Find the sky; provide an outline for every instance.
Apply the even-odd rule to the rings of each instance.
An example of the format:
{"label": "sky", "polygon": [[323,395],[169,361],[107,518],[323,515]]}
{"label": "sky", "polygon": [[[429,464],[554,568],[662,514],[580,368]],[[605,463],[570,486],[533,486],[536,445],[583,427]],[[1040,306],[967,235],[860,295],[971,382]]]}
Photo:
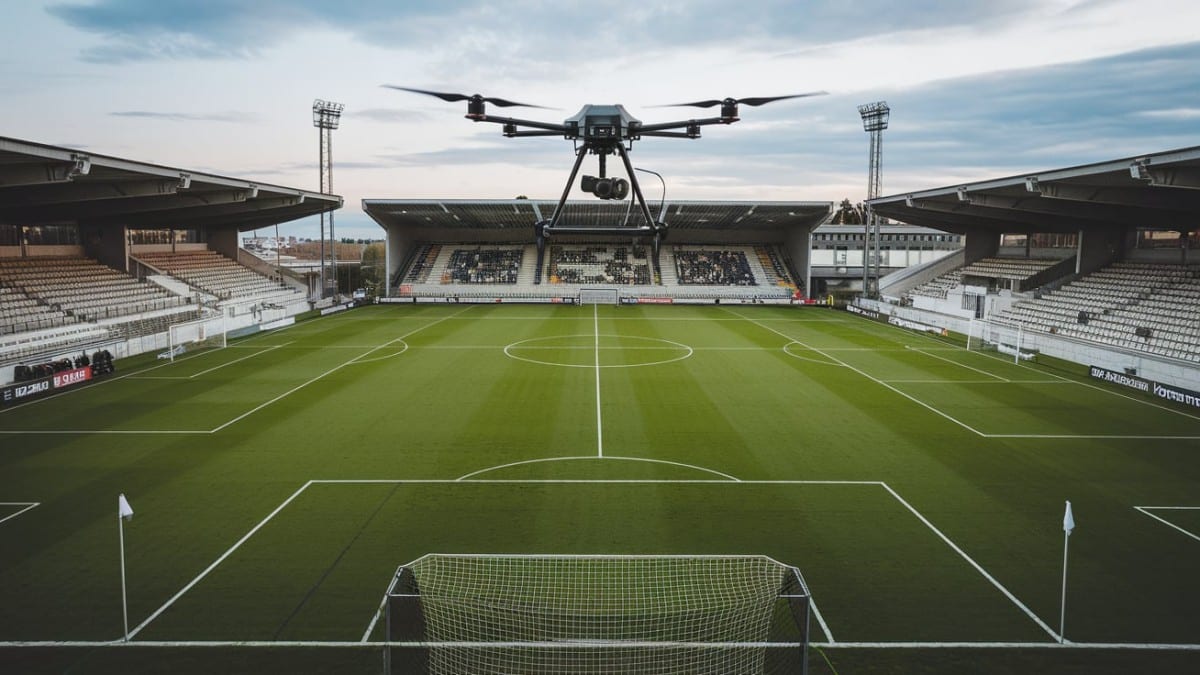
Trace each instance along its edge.
{"label": "sky", "polygon": [[[883,139],[882,195],[886,195],[1200,145],[1200,3],[1193,0],[719,0],[609,0],[599,3],[529,0],[362,0],[340,3],[299,0],[0,0],[0,92],[0,135],[297,188],[318,189],[318,136],[310,114],[314,98],[346,104],[340,128],[333,132],[334,192],[346,199],[336,218],[338,237],[380,238],[383,231],[360,210],[363,198],[557,198],[573,161],[571,143],[560,138],[505,139],[499,126],[466,121],[464,105],[388,89],[384,84],[498,97],[547,106],[553,110],[490,108],[489,112],[561,123],[585,104],[622,104],[644,123],[701,117],[709,110],[651,107],[687,101],[827,91],[827,95],[741,108],[741,123],[703,128],[702,139],[644,139],[633,145],[633,163],[664,175],[668,199],[861,201],[867,194],[868,142],[856,106],[886,100],[892,111]],[[285,234],[318,237],[315,218],[281,227]],[[643,185],[648,199],[657,199],[663,187],[654,178]]]}

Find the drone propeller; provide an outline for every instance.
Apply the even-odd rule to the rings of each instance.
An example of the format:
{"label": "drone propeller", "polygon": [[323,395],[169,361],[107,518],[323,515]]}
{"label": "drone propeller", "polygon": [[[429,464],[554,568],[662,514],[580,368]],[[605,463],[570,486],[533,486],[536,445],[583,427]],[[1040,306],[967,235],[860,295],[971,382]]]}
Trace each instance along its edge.
{"label": "drone propeller", "polygon": [[383,84],[382,87],[415,93],[433,96],[448,102],[467,101],[471,103],[490,103],[500,107],[524,107],[546,109],[553,109],[544,106],[522,103],[494,97],[484,97],[478,94],[470,95],[455,93],[438,92],[387,84]]}
{"label": "drone propeller", "polygon": [[739,99],[729,98],[719,100],[715,99],[677,104],[669,104],[651,107],[692,107],[707,108],[719,105],[725,106],[743,104],[754,107],[781,100],[816,96],[829,94],[825,90],[798,94],[769,97],[752,97]]}

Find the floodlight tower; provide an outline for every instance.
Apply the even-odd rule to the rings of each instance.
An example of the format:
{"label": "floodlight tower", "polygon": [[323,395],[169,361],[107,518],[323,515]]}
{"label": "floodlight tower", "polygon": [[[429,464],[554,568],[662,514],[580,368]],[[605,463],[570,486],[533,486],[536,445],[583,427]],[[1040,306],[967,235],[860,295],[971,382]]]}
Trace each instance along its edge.
{"label": "floodlight tower", "polygon": [[[313,125],[319,129],[319,153],[320,193],[325,194],[332,193],[332,175],[333,171],[332,150],[332,131],[338,128],[344,104],[316,99],[313,104]],[[328,290],[328,283],[326,277],[325,228],[326,211],[321,211],[320,268],[321,298],[325,297]],[[336,241],[334,237],[334,215],[332,209],[328,213],[331,256],[333,267],[333,283],[335,296],[337,291],[337,274]]]}
{"label": "floodlight tower", "polygon": [[[881,180],[881,157],[882,131],[888,127],[890,108],[884,100],[858,106],[858,110],[862,119],[865,131],[870,134],[869,168],[867,216],[865,223],[863,258],[863,292],[865,297],[877,297],[880,260],[880,219],[870,206],[869,201],[880,196]],[[869,255],[872,224],[874,228],[874,286],[872,287],[869,275]]]}

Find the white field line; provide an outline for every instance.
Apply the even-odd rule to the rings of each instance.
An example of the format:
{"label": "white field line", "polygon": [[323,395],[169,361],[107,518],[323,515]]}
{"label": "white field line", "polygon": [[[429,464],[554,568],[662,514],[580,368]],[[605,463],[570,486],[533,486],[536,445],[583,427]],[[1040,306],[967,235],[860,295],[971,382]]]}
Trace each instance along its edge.
{"label": "white field line", "polygon": [[1069,439],[1082,440],[1086,439],[1111,440],[1200,440],[1200,435],[1194,436],[1180,435],[1176,436],[1166,435],[1086,435],[1064,434],[985,434],[986,438],[1033,439]]}
{"label": "white field line", "polygon": [[817,353],[867,378],[965,429],[972,432],[981,437],[986,437],[986,434],[934,407],[890,385],[885,382],[818,349],[812,347],[758,321],[732,311],[733,310],[724,309],[736,316],[741,316],[744,320],[763,328]]}
{"label": "white field line", "polygon": [[1008,379],[987,371],[969,366],[958,361],[934,354],[918,348],[909,347],[908,349],[945,362],[994,378],[999,381],[1005,382],[1009,382]]}
{"label": "white field line", "polygon": [[128,434],[132,435],[145,434],[210,434],[210,430],[0,430],[0,434],[7,435],[121,435]]}
{"label": "white field line", "polygon": [[384,612],[387,599],[387,591],[383,595],[380,603],[376,610],[361,639],[360,642],[365,643],[369,640],[371,634],[379,618]]}
{"label": "white field line", "polygon": [[[1084,381],[1065,377],[1020,363],[1014,364],[1007,359],[983,352],[970,352],[963,347],[947,348],[977,354],[982,357],[996,360],[1046,376],[1054,378],[1058,381],[1085,387],[1106,393],[1138,403],[1200,421],[1200,416],[1194,415],[1157,404],[1151,401],[1140,399]],[[1092,438],[1097,439],[1170,440],[1196,440],[1199,436],[1117,436],[1071,435],[980,434],[990,438],[1064,438],[1083,439]],[[923,332],[901,331],[906,335],[911,334],[926,339],[944,347],[947,343]],[[865,333],[879,335],[862,329],[861,322],[875,323],[866,319],[846,321]]]}
{"label": "white field line", "polygon": [[[881,486],[881,481],[853,480],[757,480],[703,479],[474,479],[466,480],[458,479],[314,479],[308,482],[315,484],[382,484],[431,485],[461,483],[480,484],[656,484],[682,484],[725,485],[729,484],[752,485],[816,485],[839,486]],[[598,459],[592,455],[576,458],[551,458],[554,459]],[[631,459],[609,457],[604,459]],[[639,461],[655,461],[642,459]]]}
{"label": "white field line", "polygon": [[815,600],[810,593],[809,600],[809,604],[817,621],[819,626],[826,636],[828,644],[835,644],[836,641],[823,616],[817,607]]}
{"label": "white field line", "polygon": [[[60,640],[56,641],[0,641],[0,648],[98,648],[105,647],[139,649],[176,648],[276,648],[372,649],[418,647],[440,647],[453,648],[468,645],[478,647],[494,647],[498,643],[464,643],[321,641],[271,641],[255,640],[233,641],[81,641]],[[810,642],[811,647],[849,649],[971,649],[992,650],[999,649],[1096,650],[1187,651],[1200,651],[1200,644],[1170,643],[1095,643],[1077,642],[1055,643],[1029,642],[842,642],[832,643]],[[680,643],[650,643],[656,646],[669,645],[676,648]],[[710,648],[713,643],[695,643]],[[559,642],[558,646],[578,644]],[[763,643],[748,643],[759,647]]]}
{"label": "white field line", "polygon": [[[1037,369],[1023,363],[1013,364],[1010,360],[984,352],[974,352],[986,358],[998,360],[1009,365],[1013,365],[1064,381],[1106,393],[1145,405],[1193,419],[1200,420],[1200,416],[1190,414],[1186,412],[1170,408],[1144,399],[1140,399],[1120,392],[1093,384],[1087,381],[1073,379]],[[916,332],[918,336],[944,346],[947,344],[926,333]],[[962,347],[953,348],[962,351],[969,351]]]}
{"label": "white field line", "polygon": [[[609,479],[552,479],[538,480],[516,479],[478,479],[466,482],[481,484],[655,484],[822,485],[852,485],[881,487],[906,508],[1041,627],[1057,642],[1059,637],[1048,626],[951,540],[886,483],[881,481],[809,480],[731,480]],[[313,484],[446,484],[464,482],[460,479],[313,479],[305,483],[171,598],[130,632],[130,639],[135,636],[205,577]],[[110,642],[71,642],[67,641],[31,642],[0,642],[0,646],[96,646],[114,644]],[[261,645],[279,646],[298,643],[265,641],[260,643],[248,642],[223,642],[219,643],[199,642],[169,643],[184,645]],[[822,616],[818,620],[831,643],[846,646],[853,643],[835,643]],[[356,642],[342,643],[317,642],[312,644],[326,645],[339,644],[360,646],[373,643]],[[1200,645],[1172,645],[1168,648],[1193,648],[1200,649]],[[1003,644],[1045,646],[1040,643],[994,643]],[[903,643],[857,643],[862,644],[907,644]],[[1078,646],[1083,643],[1066,643]]]}
{"label": "white field line", "polygon": [[[87,390],[99,386],[131,378],[141,374],[180,363],[208,353],[207,351],[194,354],[113,377],[108,377],[83,386],[69,388],[61,392],[5,408],[0,409],[0,415],[31,405],[42,403],[62,396]],[[211,433],[207,431],[64,431],[12,431],[0,430],[0,434],[45,433],[65,433],[70,434],[79,433],[83,434],[94,433]],[[243,343],[271,335],[290,327],[282,327],[246,338],[242,343],[233,347],[238,348],[250,348]],[[338,317],[341,313],[314,318],[304,324],[308,326],[315,322],[334,317]],[[293,335],[303,335],[313,331],[304,332],[296,331]],[[461,312],[443,318],[452,318]]]}
{"label": "white field line", "polygon": [[270,513],[192,580],[147,618],[135,627],[128,635],[129,640],[134,637],[212,571],[276,515],[280,512],[314,482],[308,481],[294,492]]}
{"label": "white field line", "polygon": [[942,379],[889,379],[883,381],[888,383],[895,384],[913,383],[920,384],[1074,384],[1070,381],[1054,380],[965,380]]}
{"label": "white field line", "polygon": [[40,502],[0,502],[0,506],[25,506],[21,509],[0,519],[0,523],[2,523],[18,516],[40,505]]}
{"label": "white field line", "polygon": [[1037,649],[1118,650],[1187,651],[1200,651],[1200,644],[1148,643],[1087,643],[1069,641],[1064,643],[1013,642],[846,642],[826,644],[810,643],[810,645],[825,648],[829,647],[847,649]]}
{"label": "white field line", "polygon": [[633,461],[667,464],[714,474],[720,476],[727,481],[739,482],[740,479],[719,471],[700,466],[667,460],[631,457],[610,456],[605,457],[589,456],[573,456],[545,458],[517,461],[473,471],[454,480],[457,481],[482,482],[471,478],[480,474],[511,467],[537,463],[576,460],[590,460],[599,459]]}
{"label": "white field line", "polygon": [[[419,350],[482,350],[487,351],[502,350],[512,345],[448,345],[410,345],[408,349]],[[684,347],[639,346],[635,345],[621,346],[602,346],[598,347],[602,351],[682,351]],[[571,345],[553,346],[523,345],[512,349],[521,351],[530,350],[594,350],[593,345]],[[347,345],[307,346],[301,345],[285,349],[305,350],[310,351],[344,349],[367,349],[373,345]],[[761,347],[729,347],[716,346],[712,347],[691,347],[696,351],[748,351],[769,352],[775,350]],[[184,376],[163,379],[183,379]]]}
{"label": "white field line", "polygon": [[1200,509],[1200,507],[1151,507],[1135,506],[1134,509],[1170,527],[1195,540],[1200,541],[1200,535],[1193,533],[1150,512],[1150,510],[1159,509],[1182,510],[1193,510]]}
{"label": "white field line", "polygon": [[[739,319],[726,319],[701,316],[687,317],[649,317],[640,316],[634,317],[612,316],[605,319],[614,321],[693,322],[728,322],[739,321]],[[579,316],[522,316],[518,315],[508,316],[486,316],[472,317],[471,321],[568,321],[575,322],[579,321]],[[843,320],[833,318],[817,319],[776,318],[763,317],[764,321],[799,323],[847,323]],[[364,318],[363,321],[375,320],[380,321],[394,321],[394,318],[386,318],[374,319]],[[490,306],[483,303],[477,306]]]}
{"label": "white field line", "polygon": [[885,482],[878,483],[949,546],[973,567],[1051,637],[1056,641],[1060,640],[1059,635],[1055,632],[1031,610],[1019,600],[1005,587],[926,518],[914,507],[905,500]]}
{"label": "white field line", "polygon": [[314,377],[299,385],[210,430],[210,433],[216,433],[237,422],[311,384],[345,367],[353,364],[359,359],[368,355],[373,352],[386,347],[396,342],[403,342],[405,338],[460,314],[470,309],[474,305],[470,305],[455,314],[446,316],[426,324],[404,335],[379,345]]}
{"label": "white field line", "polygon": [[172,380],[177,381],[190,379],[190,376],[149,376],[133,375],[128,377],[128,379],[135,380]]}
{"label": "white field line", "polygon": [[601,369],[599,355],[600,354],[598,324],[598,305],[593,305],[594,330],[595,334],[594,342],[595,352],[595,383],[596,407],[597,456],[603,458],[603,452],[602,419],[601,410],[601,391],[600,387]]}
{"label": "white field line", "polygon": [[283,345],[268,347],[259,351],[248,355],[196,373],[187,377],[192,380],[197,377],[220,369],[271,351],[291,343],[290,342]]}

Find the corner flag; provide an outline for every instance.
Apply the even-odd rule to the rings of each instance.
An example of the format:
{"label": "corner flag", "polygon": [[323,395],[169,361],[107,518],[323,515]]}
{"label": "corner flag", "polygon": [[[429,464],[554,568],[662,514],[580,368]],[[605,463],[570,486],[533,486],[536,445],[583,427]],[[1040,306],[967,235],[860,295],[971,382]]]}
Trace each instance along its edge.
{"label": "corner flag", "polygon": [[1066,502],[1066,507],[1063,522],[1063,526],[1064,532],[1068,535],[1070,535],[1075,527],[1075,524],[1072,511],[1071,503],[1068,499]]}
{"label": "corner flag", "polygon": [[118,509],[119,517],[126,520],[131,519],[134,513],[124,494],[123,493],[119,495],[118,502]]}

